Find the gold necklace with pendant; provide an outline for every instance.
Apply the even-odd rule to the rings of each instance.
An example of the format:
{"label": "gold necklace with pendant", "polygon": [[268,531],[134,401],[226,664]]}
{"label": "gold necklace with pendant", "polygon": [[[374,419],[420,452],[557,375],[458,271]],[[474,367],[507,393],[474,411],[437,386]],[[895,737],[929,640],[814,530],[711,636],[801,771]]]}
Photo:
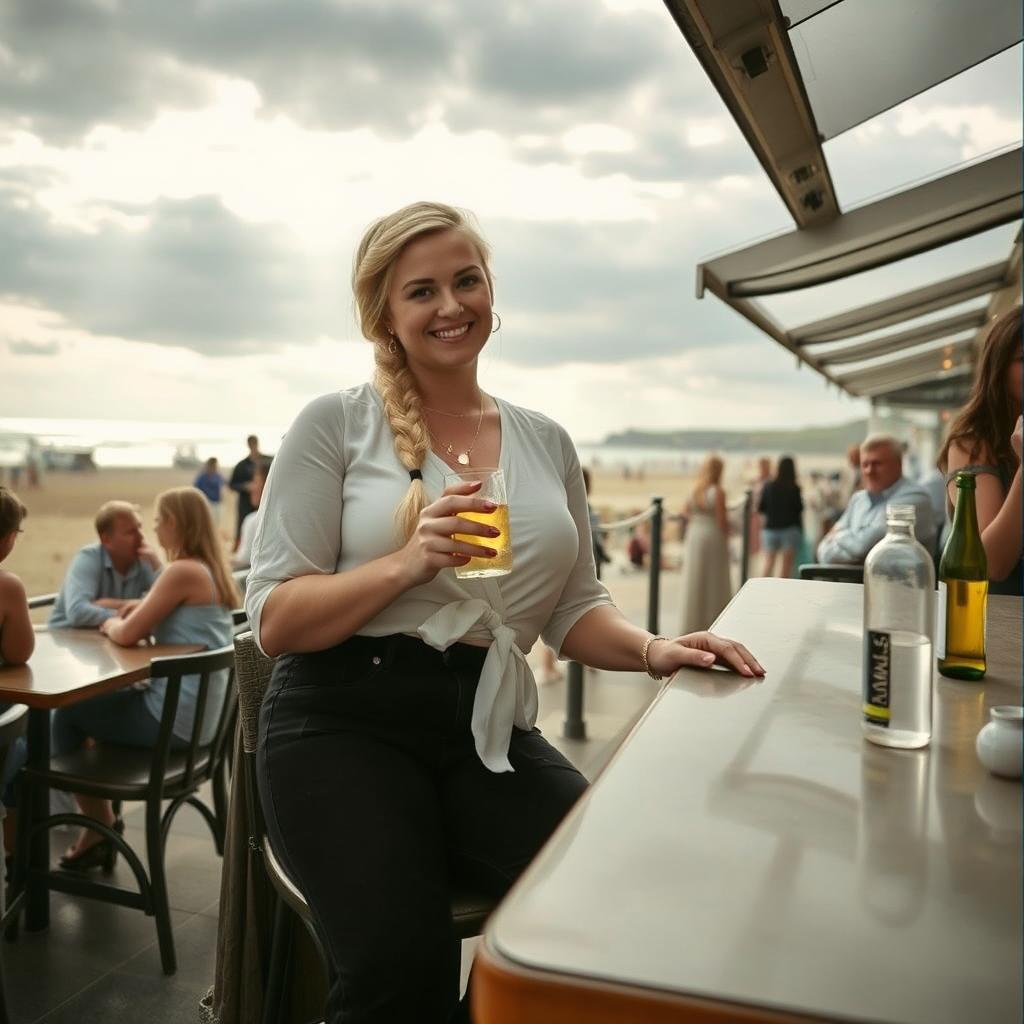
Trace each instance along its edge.
{"label": "gold necklace with pendant", "polygon": [[454,445],[450,442],[446,443],[438,440],[428,428],[431,437],[438,446],[443,448],[448,459],[454,458],[460,466],[469,466],[472,452],[479,436],[482,424],[483,408],[483,392],[481,391],[478,421],[475,433],[471,443],[463,452],[455,452]]}

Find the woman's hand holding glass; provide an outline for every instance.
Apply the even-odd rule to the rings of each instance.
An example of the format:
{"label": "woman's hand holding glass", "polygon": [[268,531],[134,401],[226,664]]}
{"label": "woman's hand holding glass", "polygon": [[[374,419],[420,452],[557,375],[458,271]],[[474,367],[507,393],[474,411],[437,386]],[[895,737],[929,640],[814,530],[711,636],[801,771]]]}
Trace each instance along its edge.
{"label": "woman's hand holding glass", "polygon": [[[460,513],[471,512],[489,513],[496,509],[495,503],[475,496],[481,485],[476,481],[458,483],[446,487],[441,497],[421,510],[418,524],[409,540],[400,552],[406,580],[410,587],[425,584],[431,580],[443,569],[467,565],[471,557],[494,557],[497,551],[486,544],[487,539],[499,536],[499,531],[484,523],[478,523],[460,517]],[[481,538],[480,545],[454,540],[454,533],[475,535]]]}

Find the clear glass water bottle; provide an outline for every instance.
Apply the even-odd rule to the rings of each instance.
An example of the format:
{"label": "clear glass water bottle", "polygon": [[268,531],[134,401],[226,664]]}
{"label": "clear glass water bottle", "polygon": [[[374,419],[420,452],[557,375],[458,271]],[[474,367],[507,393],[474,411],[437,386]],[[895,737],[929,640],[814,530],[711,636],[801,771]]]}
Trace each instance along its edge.
{"label": "clear glass water bottle", "polygon": [[914,537],[916,514],[914,505],[887,505],[887,534],[868,554],[864,567],[863,733],[868,740],[883,746],[910,748],[925,747],[931,738],[935,585],[933,557]]}

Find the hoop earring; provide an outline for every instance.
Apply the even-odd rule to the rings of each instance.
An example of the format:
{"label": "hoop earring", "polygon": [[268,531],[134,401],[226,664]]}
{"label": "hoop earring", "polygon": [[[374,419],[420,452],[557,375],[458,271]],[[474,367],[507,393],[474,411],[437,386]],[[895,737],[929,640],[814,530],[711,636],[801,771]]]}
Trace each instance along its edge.
{"label": "hoop earring", "polygon": [[393,336],[388,344],[387,348],[388,354],[394,355],[397,351],[397,345]]}
{"label": "hoop earring", "polygon": [[493,319],[492,322],[492,329],[491,334],[496,333],[501,330],[502,322],[500,316],[498,313],[492,310],[492,317],[498,321],[496,326],[493,325]]}

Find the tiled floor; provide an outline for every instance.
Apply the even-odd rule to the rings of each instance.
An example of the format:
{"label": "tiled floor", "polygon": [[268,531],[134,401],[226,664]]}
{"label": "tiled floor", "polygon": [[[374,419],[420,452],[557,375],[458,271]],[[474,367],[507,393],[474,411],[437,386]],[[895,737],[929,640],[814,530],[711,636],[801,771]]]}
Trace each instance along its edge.
{"label": "tiled floor", "polygon": [[[13,1024],[88,1024],[111,1021],[196,1024],[199,1001],[213,981],[216,942],[220,863],[204,821],[187,806],[178,814],[168,845],[167,871],[178,964],[177,974],[168,978],[161,973],[154,920],[134,910],[58,894],[51,895],[51,925],[45,932],[22,933],[16,943],[0,943]],[[588,740],[578,742],[559,739],[565,704],[565,680],[541,686],[540,725],[547,736],[589,777],[593,778],[655,693],[658,685],[641,675],[587,672],[585,691]],[[644,622],[647,578],[616,573],[607,581],[618,603],[633,621]],[[677,616],[675,597],[679,577],[669,575],[664,582],[662,620],[668,629]],[[137,849],[144,849],[141,808],[126,808],[127,836]],[[53,855],[59,854],[70,836],[59,831],[50,838]],[[114,874],[120,884],[132,886],[132,875],[120,860]],[[473,944],[467,942],[463,951],[468,964]]]}

